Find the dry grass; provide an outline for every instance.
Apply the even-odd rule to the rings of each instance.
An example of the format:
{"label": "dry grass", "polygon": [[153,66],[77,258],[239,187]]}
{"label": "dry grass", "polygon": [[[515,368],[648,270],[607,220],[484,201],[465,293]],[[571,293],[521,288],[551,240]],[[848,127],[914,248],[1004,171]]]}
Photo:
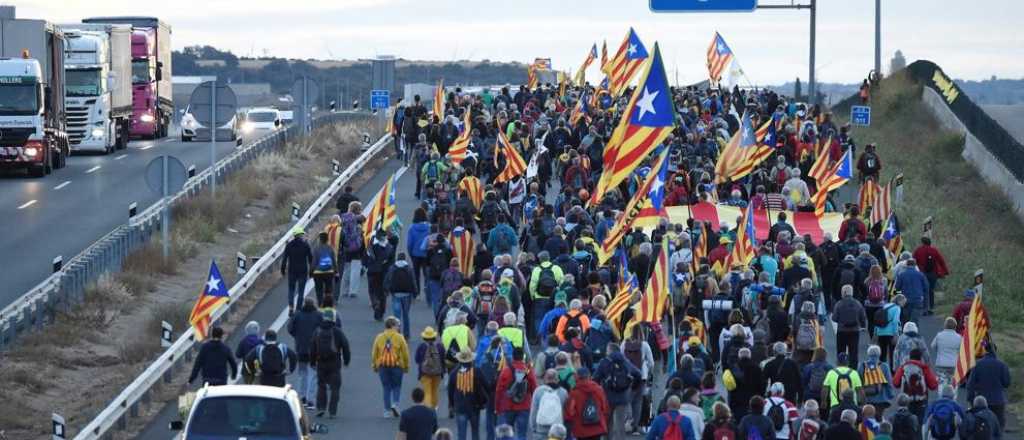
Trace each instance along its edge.
{"label": "dry grass", "polygon": [[[942,128],[921,100],[922,87],[901,74],[883,81],[881,88],[872,95],[873,124],[870,128],[858,129],[855,135],[860,145],[877,142],[884,167],[883,182],[896,173],[903,172],[906,178],[904,202],[896,207],[903,231],[904,241],[911,251],[918,243],[923,220],[929,216],[934,218],[934,244],[944,253],[952,273],[940,283],[940,289],[947,294],[937,299],[939,313],[951,313],[953,305],[961,299],[960,292],[973,285],[973,272],[982,267],[985,271],[985,303],[994,324],[994,333],[1015,336],[1024,323],[1024,296],[1020,291],[1020,261],[1024,261],[1024,227],[1001,190],[986,184],[974,168],[962,158],[963,136]],[[1018,337],[1009,343],[1000,344],[1002,357],[1015,373],[1011,401],[1020,402],[1024,397],[1024,344]]]}

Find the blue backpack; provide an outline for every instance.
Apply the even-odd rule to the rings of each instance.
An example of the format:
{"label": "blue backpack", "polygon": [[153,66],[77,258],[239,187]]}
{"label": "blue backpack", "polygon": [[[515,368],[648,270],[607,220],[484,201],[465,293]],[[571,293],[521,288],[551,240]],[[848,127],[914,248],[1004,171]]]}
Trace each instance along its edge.
{"label": "blue backpack", "polygon": [[596,318],[590,321],[590,327],[586,337],[585,343],[594,355],[595,361],[600,358],[604,357],[606,353],[607,344],[612,341],[613,336],[609,324],[600,318]]}
{"label": "blue backpack", "polygon": [[941,399],[933,404],[928,428],[933,438],[940,440],[947,440],[955,437],[958,431],[956,425],[957,405],[954,401],[947,399]]}

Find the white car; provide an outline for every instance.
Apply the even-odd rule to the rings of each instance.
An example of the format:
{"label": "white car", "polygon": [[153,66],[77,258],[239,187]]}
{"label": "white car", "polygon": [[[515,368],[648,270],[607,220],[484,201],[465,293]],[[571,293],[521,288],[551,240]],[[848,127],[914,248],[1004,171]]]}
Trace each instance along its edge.
{"label": "white car", "polygon": [[[199,141],[210,141],[210,130],[196,120],[191,111],[191,106],[186,106],[180,122],[182,142]],[[219,126],[216,131],[216,141],[233,141],[240,145],[242,140],[240,133],[240,122],[237,114],[225,123]]]}
{"label": "white car", "polygon": [[242,134],[248,138],[252,137],[255,138],[267,133],[275,131],[283,125],[281,114],[277,109],[271,108],[254,108],[247,111],[242,127]]}
{"label": "white car", "polygon": [[257,385],[236,385],[210,386],[206,385],[196,393],[185,421],[171,421],[169,428],[174,431],[181,431],[180,440],[198,439],[207,440],[269,439],[276,440],[308,440],[313,433],[326,433],[326,428],[322,425],[311,423],[301,404],[298,395],[290,386],[276,387]]}

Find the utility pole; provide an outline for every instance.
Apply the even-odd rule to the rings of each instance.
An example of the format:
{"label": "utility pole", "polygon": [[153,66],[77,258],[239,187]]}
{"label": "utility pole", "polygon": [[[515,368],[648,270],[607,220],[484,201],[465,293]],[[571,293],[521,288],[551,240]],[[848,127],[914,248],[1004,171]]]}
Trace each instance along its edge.
{"label": "utility pole", "polygon": [[791,1],[791,4],[758,4],[756,9],[809,9],[810,15],[809,57],[808,94],[810,104],[814,104],[817,97],[816,93],[815,66],[816,42],[816,0],[809,0],[809,4],[798,4]]}
{"label": "utility pole", "polygon": [[881,0],[875,0],[875,35],[874,58],[874,68],[876,75],[881,75],[881,52],[880,21],[880,10]]}

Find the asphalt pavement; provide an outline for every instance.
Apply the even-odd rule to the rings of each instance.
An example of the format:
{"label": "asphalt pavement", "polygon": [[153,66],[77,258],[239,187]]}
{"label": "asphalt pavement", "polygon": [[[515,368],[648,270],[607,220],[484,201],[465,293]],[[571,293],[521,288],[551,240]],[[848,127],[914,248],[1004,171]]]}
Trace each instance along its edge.
{"label": "asphalt pavement", "polygon": [[[127,148],[108,155],[84,154],[70,156],[67,167],[42,178],[32,178],[19,171],[6,171],[0,174],[0,247],[0,308],[6,306],[50,275],[52,260],[60,254],[65,262],[127,220],[129,203],[136,202],[140,213],[160,198],[145,184],[145,167],[151,160],[165,153],[176,157],[186,166],[195,165],[198,173],[210,166],[210,142],[181,142],[177,135],[163,139],[132,141]],[[218,160],[236,149],[235,142],[218,142],[215,147]]]}

